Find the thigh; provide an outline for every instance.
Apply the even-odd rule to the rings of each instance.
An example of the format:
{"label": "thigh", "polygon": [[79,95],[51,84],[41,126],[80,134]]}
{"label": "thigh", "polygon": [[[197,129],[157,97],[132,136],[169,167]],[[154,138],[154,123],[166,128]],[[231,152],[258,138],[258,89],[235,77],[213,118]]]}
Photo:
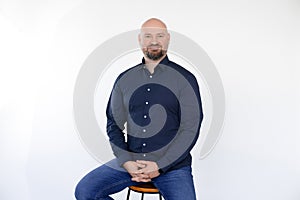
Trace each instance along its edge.
{"label": "thigh", "polygon": [[103,198],[103,199],[107,198],[109,199],[108,195],[118,192],[131,185],[135,185],[135,182],[131,181],[131,177],[125,170],[116,165],[116,160],[113,160],[95,169],[84,176],[76,186],[75,195],[77,199],[99,199]]}
{"label": "thigh", "polygon": [[196,198],[194,185],[193,181],[193,177],[191,173],[191,168],[192,167],[188,166],[175,170],[173,170],[154,179],[153,180],[154,183],[158,189],[159,189],[163,196],[165,200],[180,200],[184,199],[195,200]]}

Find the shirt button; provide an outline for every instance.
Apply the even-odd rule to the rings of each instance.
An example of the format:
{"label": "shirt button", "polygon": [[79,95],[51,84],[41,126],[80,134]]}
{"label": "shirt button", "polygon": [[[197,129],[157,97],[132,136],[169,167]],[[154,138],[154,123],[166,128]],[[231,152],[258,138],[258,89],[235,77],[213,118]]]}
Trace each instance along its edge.
{"label": "shirt button", "polygon": [[146,143],[143,143],[144,148],[146,145]]}
{"label": "shirt button", "polygon": [[151,89],[149,88],[147,88],[147,90],[149,93]]}
{"label": "shirt button", "polygon": [[141,130],[145,133],[146,131],[146,129]]}
{"label": "shirt button", "polygon": [[143,154],[143,157],[146,157],[146,154]]}
{"label": "shirt button", "polygon": [[147,105],[150,103],[147,101],[144,103]]}
{"label": "shirt button", "polygon": [[144,116],[145,120],[147,117],[145,114]]}
{"label": "shirt button", "polygon": [[151,75],[148,77],[152,78],[154,76]]}

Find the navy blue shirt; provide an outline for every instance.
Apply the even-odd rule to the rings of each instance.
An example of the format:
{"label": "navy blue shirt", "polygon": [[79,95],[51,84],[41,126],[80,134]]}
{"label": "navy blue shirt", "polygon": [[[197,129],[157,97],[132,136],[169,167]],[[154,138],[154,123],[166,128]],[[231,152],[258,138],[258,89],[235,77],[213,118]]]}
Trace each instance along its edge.
{"label": "navy blue shirt", "polygon": [[120,165],[129,160],[146,160],[155,161],[163,173],[173,169],[177,169],[184,166],[191,165],[191,157],[190,152],[198,138],[203,115],[200,95],[197,81],[193,74],[179,65],[169,60],[167,56],[155,67],[154,72],[151,74],[145,65],[144,59],[141,63],[131,68],[120,74],[115,82],[107,107],[107,132],[114,154],[117,158]]}

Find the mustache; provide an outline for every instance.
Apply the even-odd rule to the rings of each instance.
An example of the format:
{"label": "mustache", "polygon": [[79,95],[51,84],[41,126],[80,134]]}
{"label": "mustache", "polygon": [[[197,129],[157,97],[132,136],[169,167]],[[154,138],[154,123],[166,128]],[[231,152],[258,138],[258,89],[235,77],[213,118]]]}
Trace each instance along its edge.
{"label": "mustache", "polygon": [[148,45],[147,48],[152,47],[158,47],[162,48],[162,46],[160,45],[156,45],[150,44],[152,45]]}

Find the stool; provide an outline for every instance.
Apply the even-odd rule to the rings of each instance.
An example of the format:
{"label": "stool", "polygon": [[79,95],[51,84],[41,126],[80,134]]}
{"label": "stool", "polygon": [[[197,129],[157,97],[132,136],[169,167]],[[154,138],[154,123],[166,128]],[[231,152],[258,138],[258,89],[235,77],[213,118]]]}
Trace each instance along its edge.
{"label": "stool", "polygon": [[143,183],[139,185],[135,186],[129,186],[127,196],[127,200],[129,200],[129,198],[131,190],[139,193],[143,193],[142,194],[141,200],[145,199],[144,198],[144,194],[146,193],[147,194],[159,194],[159,200],[162,200],[162,197],[159,191],[154,185],[154,184],[150,182],[148,183]]}

